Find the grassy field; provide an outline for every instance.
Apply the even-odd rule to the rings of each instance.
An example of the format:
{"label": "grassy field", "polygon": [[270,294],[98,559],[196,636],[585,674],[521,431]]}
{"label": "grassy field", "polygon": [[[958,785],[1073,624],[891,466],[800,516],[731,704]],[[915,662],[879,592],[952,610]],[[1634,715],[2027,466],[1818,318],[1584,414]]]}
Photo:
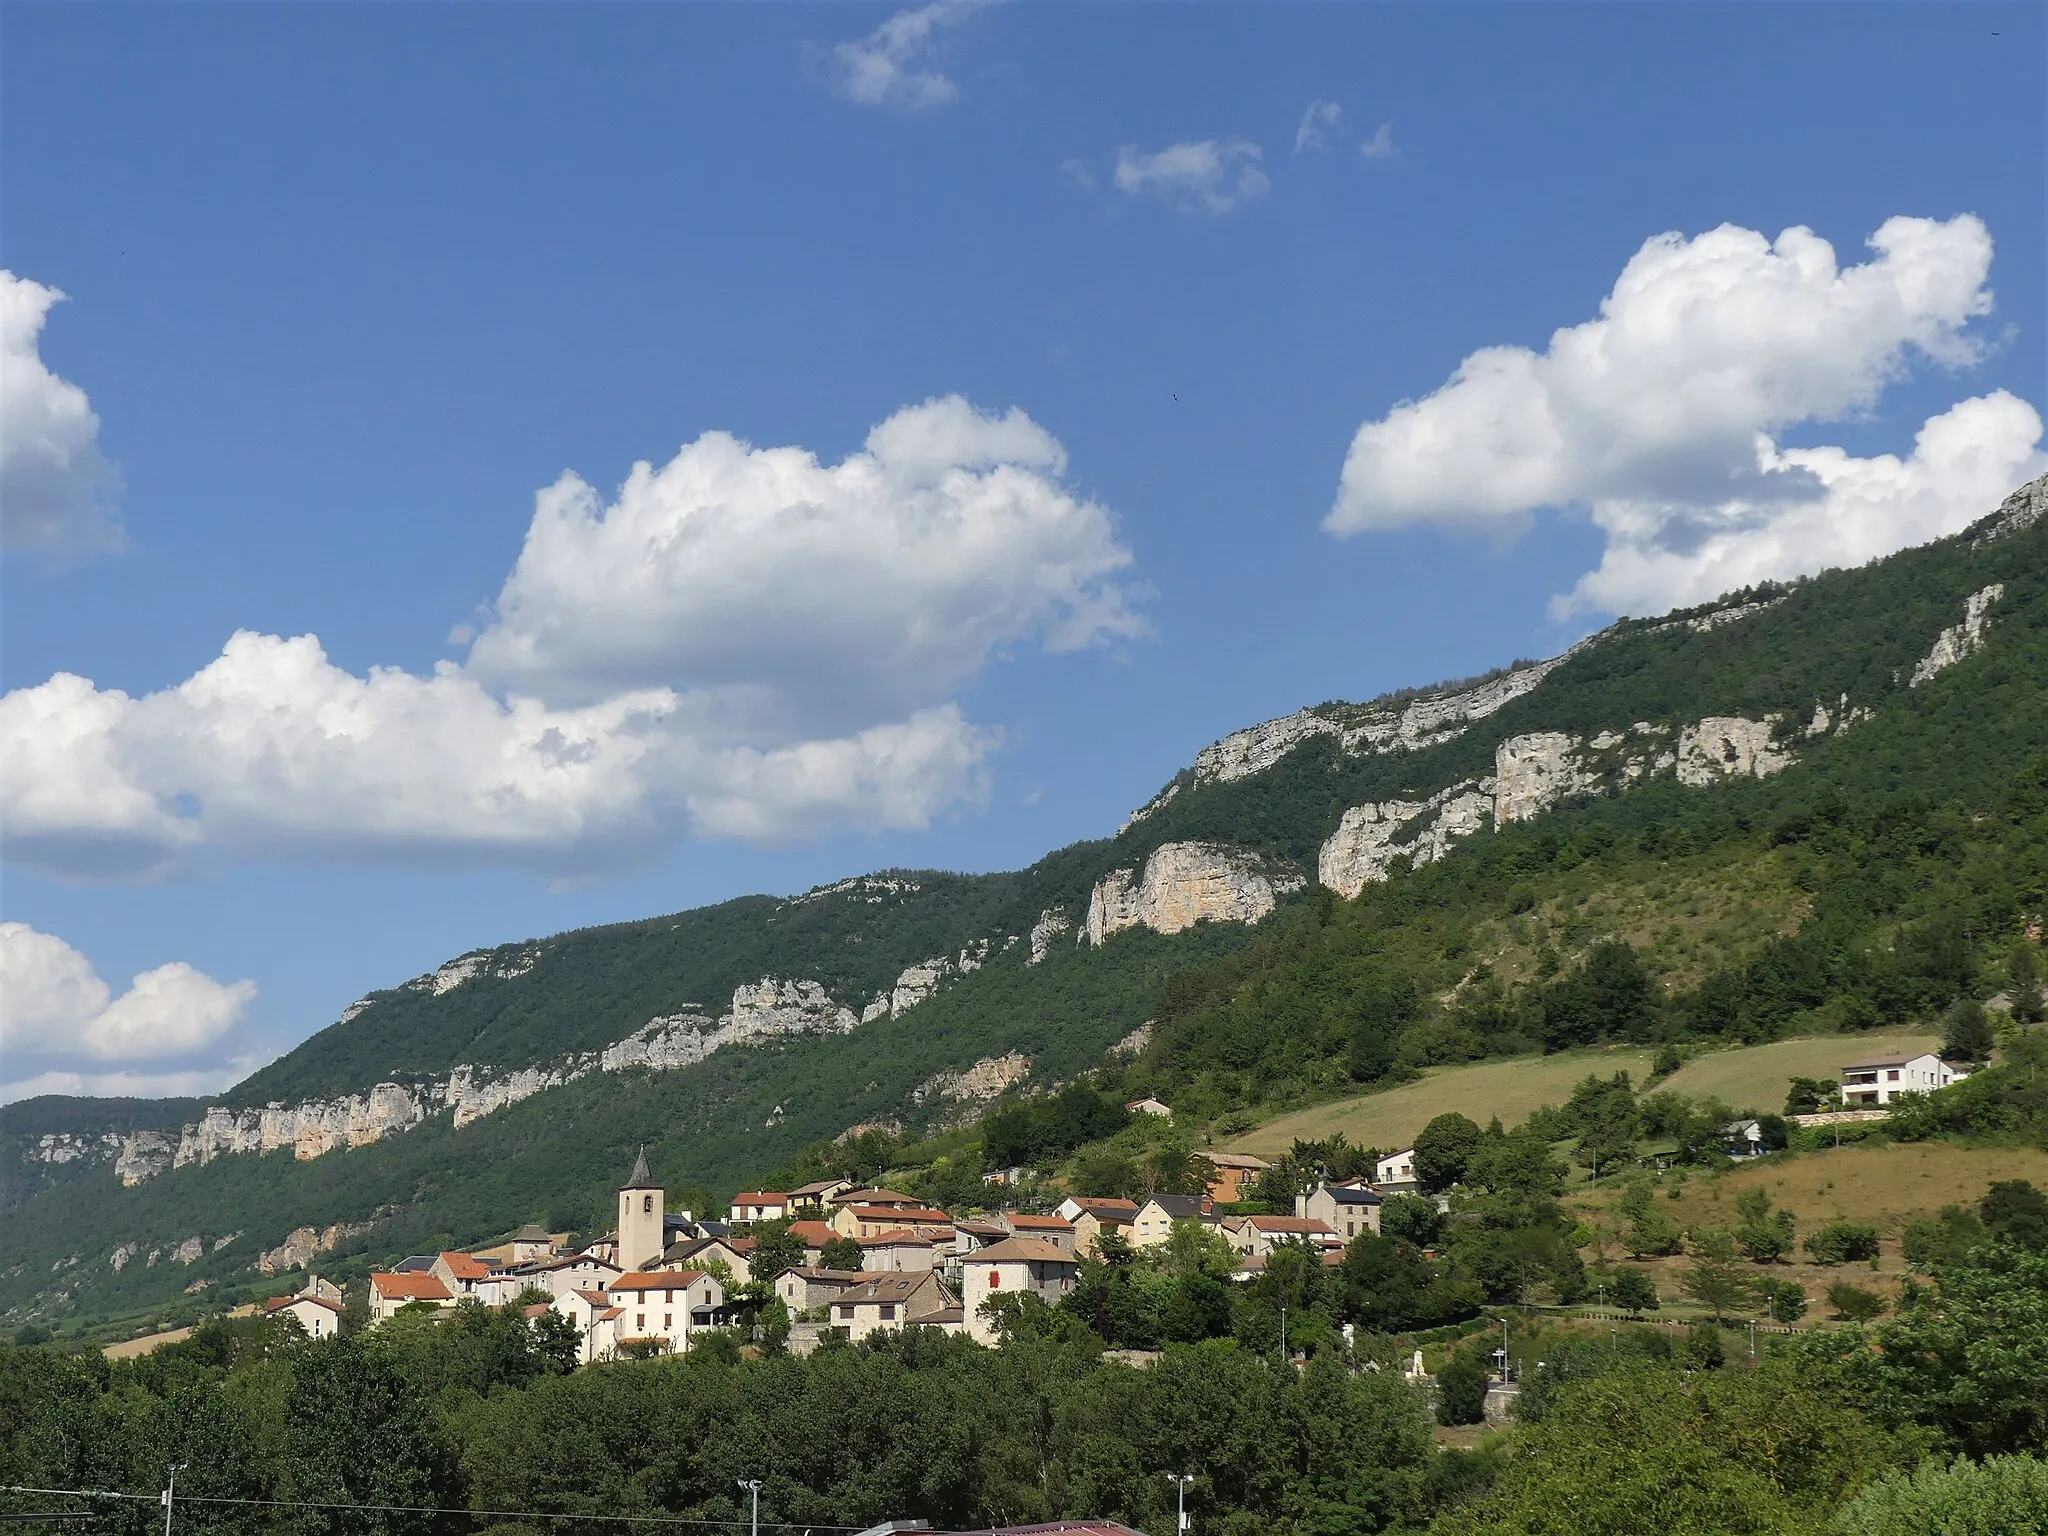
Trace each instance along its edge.
{"label": "grassy field", "polygon": [[1352,1144],[1388,1148],[1405,1147],[1432,1117],[1460,1111],[1482,1125],[1496,1114],[1509,1127],[1542,1105],[1563,1103],[1574,1085],[1590,1073],[1606,1076],[1625,1069],[1640,1083],[1652,1066],[1652,1052],[1640,1047],[1620,1047],[1439,1069],[1417,1082],[1376,1093],[1316,1106],[1281,1117],[1234,1140],[1226,1149],[1264,1157],[1286,1153],[1296,1139],[1321,1140],[1341,1130]]}
{"label": "grassy field", "polygon": [[1790,1079],[1795,1076],[1835,1079],[1846,1062],[1895,1051],[1939,1051],[1940,1038],[1932,1035],[1902,1034],[1809,1037],[1705,1054],[1657,1086],[1697,1098],[1715,1097],[1739,1111],[1781,1112]]}
{"label": "grassy field", "polygon": [[[1225,1149],[1267,1157],[1286,1152],[1296,1139],[1321,1140],[1340,1130],[1352,1144],[1388,1148],[1403,1146],[1435,1115],[1459,1111],[1482,1125],[1495,1116],[1511,1127],[1541,1105],[1562,1103],[1585,1075],[1627,1070],[1640,1087],[1648,1077],[1653,1055],[1646,1047],[1616,1047],[1435,1070],[1416,1083],[1309,1108],[1278,1118],[1235,1139]],[[1811,1037],[1708,1053],[1657,1085],[1694,1097],[1718,1097],[1735,1110],[1781,1111],[1791,1077],[1835,1077],[1845,1061],[1899,1049],[1936,1049],[1940,1042],[1933,1036],[1903,1034]]]}

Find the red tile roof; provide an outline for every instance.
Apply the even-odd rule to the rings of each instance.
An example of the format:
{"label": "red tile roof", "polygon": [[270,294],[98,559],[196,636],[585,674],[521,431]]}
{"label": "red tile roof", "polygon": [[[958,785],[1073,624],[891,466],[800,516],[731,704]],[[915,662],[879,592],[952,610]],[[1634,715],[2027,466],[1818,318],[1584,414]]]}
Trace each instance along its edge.
{"label": "red tile roof", "polygon": [[426,1272],[372,1273],[370,1280],[373,1290],[378,1297],[388,1300],[406,1300],[446,1301],[454,1298],[439,1278]]}
{"label": "red tile roof", "polygon": [[1276,1233],[1299,1234],[1322,1234],[1335,1235],[1332,1229],[1320,1219],[1264,1215],[1255,1215],[1246,1219],[1248,1224],[1260,1231]]}
{"label": "red tile roof", "polygon": [[734,1196],[731,1203],[736,1206],[745,1205],[753,1206],[766,1205],[786,1205],[790,1197],[786,1193],[772,1192],[742,1192]]}
{"label": "red tile roof", "polygon": [[612,1281],[606,1289],[611,1292],[685,1289],[697,1279],[704,1278],[706,1272],[697,1270],[653,1272],[641,1271],[627,1273]]}
{"label": "red tile roof", "polygon": [[863,1204],[849,1206],[858,1221],[892,1221],[904,1223],[930,1222],[937,1224],[950,1224],[950,1218],[945,1211],[925,1207]]}
{"label": "red tile roof", "polygon": [[786,1229],[809,1247],[818,1247],[840,1236],[828,1223],[814,1219],[792,1221]]}
{"label": "red tile roof", "polygon": [[456,1280],[477,1280],[487,1278],[496,1273],[495,1267],[471,1254],[456,1252],[443,1252],[439,1256]]}
{"label": "red tile roof", "polygon": [[1072,1224],[1059,1216],[1037,1215],[1012,1213],[1007,1218],[1013,1231],[1048,1231],[1071,1233],[1073,1229]]}
{"label": "red tile roof", "polygon": [[1140,1207],[1138,1203],[1127,1199],[1100,1197],[1080,1197],[1073,1202],[1082,1209],[1083,1213],[1093,1215],[1100,1219],[1106,1217],[1133,1219]]}
{"label": "red tile roof", "polygon": [[266,1313],[279,1311],[301,1303],[307,1303],[322,1307],[338,1315],[343,1313],[344,1309],[341,1305],[322,1296],[301,1294],[281,1297],[274,1297],[264,1304]]}

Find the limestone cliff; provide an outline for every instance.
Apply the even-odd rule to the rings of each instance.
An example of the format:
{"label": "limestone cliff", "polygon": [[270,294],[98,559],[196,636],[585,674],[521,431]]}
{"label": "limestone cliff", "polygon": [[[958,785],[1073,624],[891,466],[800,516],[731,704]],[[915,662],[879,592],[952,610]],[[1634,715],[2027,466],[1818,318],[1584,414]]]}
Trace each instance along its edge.
{"label": "limestone cliff", "polygon": [[1972,594],[1967,600],[1962,623],[1942,630],[1928,654],[1916,665],[1909,686],[1917,687],[1980,649],[1983,645],[1987,616],[1991,605],[2004,595],[2003,583],[1994,583]]}
{"label": "limestone cliff", "polygon": [[1246,851],[1214,844],[1188,842],[1162,845],[1149,856],[1142,872],[1116,869],[1103,878],[1092,890],[1085,930],[1089,944],[1098,946],[1115,933],[1139,925],[1170,935],[1205,920],[1255,923],[1272,911],[1278,896],[1300,887],[1300,878],[1283,875],[1275,879]]}

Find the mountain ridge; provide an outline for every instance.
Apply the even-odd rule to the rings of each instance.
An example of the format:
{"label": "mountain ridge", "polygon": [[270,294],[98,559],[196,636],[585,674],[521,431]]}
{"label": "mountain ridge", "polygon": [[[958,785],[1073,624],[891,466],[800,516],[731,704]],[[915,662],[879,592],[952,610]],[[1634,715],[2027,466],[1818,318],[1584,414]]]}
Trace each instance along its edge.
{"label": "mountain ridge", "polygon": [[[737,1178],[862,1121],[937,1124],[973,1111],[982,1094],[1048,1086],[1084,1069],[1153,1016],[1168,977],[1241,950],[1272,916],[1306,902],[1348,899],[1535,818],[1646,795],[1640,814],[1694,814],[1671,797],[1828,766],[1867,732],[1905,728],[1960,664],[2048,634],[2047,478],[2029,483],[1966,533],[1851,570],[1744,592],[1668,615],[1620,621],[1554,658],[1355,705],[1331,701],[1245,728],[1208,746],[1108,838],[1079,841],[1015,872],[878,871],[786,898],[747,895],[706,908],[480,949],[353,1005],[342,1018],[177,1125],[130,1106],[116,1152],[86,1105],[32,1100],[8,1108],[7,1206],[24,1213],[60,1266],[83,1261],[86,1215],[123,1244],[147,1244],[138,1223],[210,1223],[202,1268],[238,1260],[223,1209],[246,1209],[265,1250],[291,1227],[442,1231],[454,1165],[497,1156],[502,1176],[462,1210],[513,1198],[509,1170],[572,1201],[581,1185],[552,1179],[517,1141],[558,1136],[580,1115],[604,1113],[606,1133],[653,1130],[705,1181]],[[1951,766],[1981,776],[2041,741],[2031,713],[1995,751]]]}

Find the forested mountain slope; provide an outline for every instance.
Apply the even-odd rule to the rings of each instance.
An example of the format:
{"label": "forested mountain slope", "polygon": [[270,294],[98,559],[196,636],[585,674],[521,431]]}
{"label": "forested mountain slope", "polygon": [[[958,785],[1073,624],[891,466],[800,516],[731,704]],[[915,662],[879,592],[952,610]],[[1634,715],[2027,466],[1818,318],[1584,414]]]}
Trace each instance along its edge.
{"label": "forested mountain slope", "polygon": [[[857,1123],[956,1124],[996,1096],[1070,1079],[1147,1020],[1159,1026],[1124,1076],[1200,1116],[1274,1103],[1425,1063],[1650,1030],[1866,1026],[1930,1007],[2048,900],[2030,774],[2048,739],[2048,485],[2035,481],[1967,534],[1870,565],[1652,620],[1625,620],[1553,660],[1363,705],[1323,704],[1215,743],[1111,838],[1072,845],[1015,874],[885,872],[785,900],[755,896],[684,914],[508,944],[365,998],[329,1028],[206,1107],[35,1101],[6,1110],[9,1252],[0,1305],[10,1316],[131,1305],[202,1282],[230,1284],[298,1226],[319,1229],[296,1245],[366,1255],[482,1238],[531,1218],[577,1227],[599,1219],[624,1158],[644,1139],[671,1184],[720,1194]],[[1615,1021],[1569,1000],[1605,942],[1621,941],[1657,987],[1653,1020]]]}

